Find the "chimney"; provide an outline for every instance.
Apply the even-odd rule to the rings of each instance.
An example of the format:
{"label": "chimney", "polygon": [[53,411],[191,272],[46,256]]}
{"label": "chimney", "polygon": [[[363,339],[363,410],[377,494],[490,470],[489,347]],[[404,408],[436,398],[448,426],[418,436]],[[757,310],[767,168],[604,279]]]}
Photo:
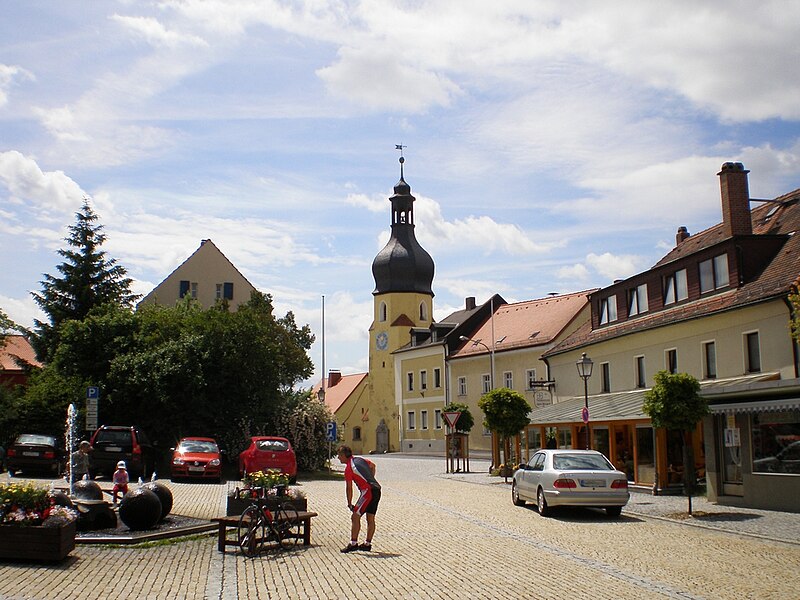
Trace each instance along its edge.
{"label": "chimney", "polygon": [[328,387],[334,387],[342,378],[341,372],[338,369],[329,371],[328,383]]}
{"label": "chimney", "polygon": [[476,305],[476,301],[475,297],[467,297],[465,302],[466,310],[471,310],[475,309]]}
{"label": "chimney", "polygon": [[725,236],[744,235],[752,235],[752,225],[749,201],[748,176],[749,171],[744,169],[743,163],[725,162],[718,174],[720,178],[723,224]]}
{"label": "chimney", "polygon": [[688,230],[685,226],[680,226],[677,231],[676,238],[676,246],[681,244],[684,240],[690,237]]}

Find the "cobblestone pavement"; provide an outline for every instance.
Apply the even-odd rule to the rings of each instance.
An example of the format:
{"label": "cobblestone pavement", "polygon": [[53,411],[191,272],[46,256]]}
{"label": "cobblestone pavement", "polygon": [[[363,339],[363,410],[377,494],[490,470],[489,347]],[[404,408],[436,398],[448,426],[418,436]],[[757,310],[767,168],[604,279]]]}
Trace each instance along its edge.
{"label": "cobblestone pavement", "polygon": [[[348,536],[349,518],[341,480],[301,481],[311,510],[319,513],[313,525],[311,546],[247,559],[235,552],[218,553],[215,536],[200,536],[149,548],[79,545],[61,565],[0,561],[0,599],[93,599],[141,597],[150,599],[391,598],[415,599],[514,598],[798,598],[797,572],[800,568],[799,515],[720,507],[695,498],[694,512],[722,516],[711,518],[679,519],[675,515],[686,512],[686,499],[635,494],[619,520],[609,520],[603,512],[587,510],[557,512],[553,518],[541,518],[533,507],[513,507],[507,483],[487,476],[488,462],[472,461],[472,473],[445,474],[444,460],[393,455],[373,457],[384,490],[372,552],[339,553]],[[174,492],[174,513],[207,519],[224,513],[227,485],[167,483]]]}

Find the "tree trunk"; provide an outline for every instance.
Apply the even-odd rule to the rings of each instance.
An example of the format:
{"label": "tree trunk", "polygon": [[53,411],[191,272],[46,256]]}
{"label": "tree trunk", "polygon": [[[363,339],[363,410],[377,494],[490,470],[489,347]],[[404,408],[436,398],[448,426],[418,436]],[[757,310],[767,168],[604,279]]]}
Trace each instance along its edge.
{"label": "tree trunk", "polygon": [[696,490],[696,474],[693,445],[692,440],[692,431],[685,431],[683,437],[683,480],[684,492],[688,499],[688,514],[692,516],[692,497]]}

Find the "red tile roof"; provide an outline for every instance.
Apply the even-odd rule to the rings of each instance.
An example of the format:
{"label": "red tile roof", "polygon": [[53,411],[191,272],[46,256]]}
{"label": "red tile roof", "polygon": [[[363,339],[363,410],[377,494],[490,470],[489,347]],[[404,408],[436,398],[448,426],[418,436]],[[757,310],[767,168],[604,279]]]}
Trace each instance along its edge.
{"label": "red tile roof", "polygon": [[[333,386],[329,386],[328,382],[330,378],[325,378],[325,405],[334,413],[339,409],[363,380],[367,377],[368,373],[359,373],[348,375],[341,375],[337,382]],[[316,395],[321,387],[321,382],[312,387],[312,393]]]}
{"label": "red tile roof", "polygon": [[36,358],[35,352],[28,341],[24,336],[15,334],[5,336],[5,345],[0,346],[0,371],[5,372],[20,372],[24,370],[17,363],[17,358],[36,367],[40,367],[43,365]]}

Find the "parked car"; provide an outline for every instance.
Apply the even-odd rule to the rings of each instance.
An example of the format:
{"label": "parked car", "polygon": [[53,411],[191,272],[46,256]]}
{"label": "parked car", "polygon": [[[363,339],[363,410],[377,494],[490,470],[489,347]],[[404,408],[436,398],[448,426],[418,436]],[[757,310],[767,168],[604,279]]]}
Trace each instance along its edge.
{"label": "parked car", "polygon": [[64,465],[66,452],[54,436],[39,434],[20,434],[7,450],[6,461],[8,470],[13,476],[18,470],[27,473],[46,473],[57,477],[61,474]]}
{"label": "parked car", "polygon": [[512,500],[515,505],[522,506],[528,501],[536,502],[541,516],[547,516],[553,506],[576,506],[604,508],[610,517],[618,517],[630,498],[626,474],[620,471],[600,452],[589,450],[543,449],[535,453],[527,464],[522,465],[513,475],[512,488]]}
{"label": "parked car", "polygon": [[282,437],[262,436],[255,436],[250,438],[249,446],[239,455],[239,472],[242,477],[247,473],[272,469],[278,470],[287,475],[292,483],[296,482],[297,468],[296,455],[288,439]]}
{"label": "parked car", "polygon": [[215,440],[211,438],[201,437],[187,437],[181,439],[178,445],[172,450],[171,471],[171,477],[173,481],[180,478],[190,478],[211,479],[219,483],[221,479],[221,452]]}
{"label": "parked car", "polygon": [[117,464],[121,459],[126,462],[128,472],[132,480],[141,477],[148,477],[152,474],[155,463],[155,449],[146,435],[141,429],[135,426],[111,426],[105,425],[98,428],[94,433],[90,441],[92,448],[90,459],[90,474],[93,479],[99,473],[109,477],[114,473]]}

